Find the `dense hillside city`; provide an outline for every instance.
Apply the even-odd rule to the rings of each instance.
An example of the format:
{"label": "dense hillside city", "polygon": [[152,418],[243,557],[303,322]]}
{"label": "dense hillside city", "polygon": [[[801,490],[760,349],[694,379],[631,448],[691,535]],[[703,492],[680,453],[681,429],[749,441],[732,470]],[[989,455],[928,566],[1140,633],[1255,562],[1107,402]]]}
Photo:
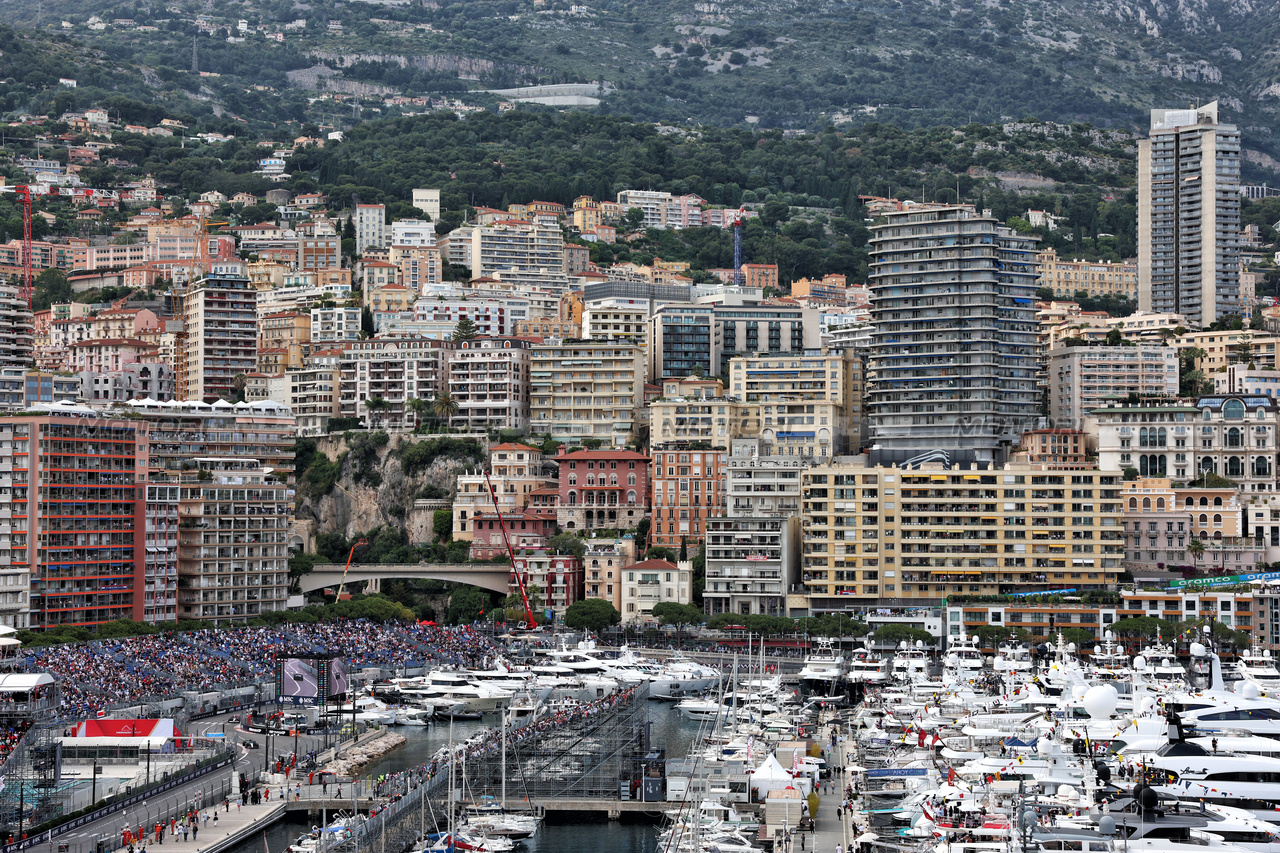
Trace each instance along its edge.
{"label": "dense hillside city", "polygon": [[[208,2],[9,0],[0,52],[0,853],[142,853],[168,836],[178,853],[503,850],[805,851],[946,853],[1104,853],[1274,850],[1280,756],[1280,302],[1280,72],[1273,47],[1280,0],[848,3],[351,0]],[[264,831],[292,811],[309,828],[291,844]],[[520,786],[526,815],[506,806],[508,778]],[[667,835],[627,825],[672,816]]]}

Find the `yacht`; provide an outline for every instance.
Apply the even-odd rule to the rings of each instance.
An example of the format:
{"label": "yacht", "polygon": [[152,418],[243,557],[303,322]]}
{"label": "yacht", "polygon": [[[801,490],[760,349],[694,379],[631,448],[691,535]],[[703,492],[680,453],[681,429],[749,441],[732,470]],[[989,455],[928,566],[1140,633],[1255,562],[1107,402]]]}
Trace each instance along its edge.
{"label": "yacht", "polygon": [[978,637],[971,635],[960,634],[951,644],[946,661],[946,671],[953,681],[966,683],[980,677],[986,668],[986,663],[978,644]]}
{"label": "yacht", "polygon": [[844,698],[846,681],[848,670],[843,655],[834,648],[834,641],[829,638],[818,638],[816,645],[805,659],[799,678],[801,693],[806,696]]}
{"label": "yacht", "polygon": [[1242,654],[1237,664],[1236,672],[1243,680],[1257,685],[1259,691],[1268,695],[1280,695],[1280,673],[1272,656],[1270,650],[1260,650],[1252,648],[1247,652]]}
{"label": "yacht", "polygon": [[1188,686],[1186,669],[1178,661],[1175,649],[1170,645],[1162,641],[1159,632],[1154,643],[1142,649],[1140,654],[1147,663],[1147,676],[1151,684],[1158,688],[1185,690]]}
{"label": "yacht", "polygon": [[847,677],[850,682],[872,685],[881,684],[889,680],[888,662],[877,653],[873,651],[865,645],[852,653]]}
{"label": "yacht", "polygon": [[1087,676],[1091,682],[1121,681],[1126,683],[1131,678],[1129,657],[1122,646],[1115,641],[1113,632],[1109,630],[1105,632],[1103,644],[1094,646],[1091,660],[1087,669]]}
{"label": "yacht", "polygon": [[900,643],[899,648],[893,659],[891,667],[891,678],[897,682],[909,682],[928,677],[930,661],[928,654],[925,650],[923,641],[917,641],[916,645],[912,646],[905,640]]}
{"label": "yacht", "polygon": [[650,698],[675,700],[707,690],[719,684],[720,676],[716,670],[678,655],[660,666],[660,671],[650,681]]}
{"label": "yacht", "polygon": [[510,700],[514,694],[509,691],[477,684],[472,682],[468,674],[459,672],[439,670],[429,673],[423,685],[415,690],[415,694],[424,702],[434,705],[448,705],[460,703],[470,712],[484,712],[493,711]]}

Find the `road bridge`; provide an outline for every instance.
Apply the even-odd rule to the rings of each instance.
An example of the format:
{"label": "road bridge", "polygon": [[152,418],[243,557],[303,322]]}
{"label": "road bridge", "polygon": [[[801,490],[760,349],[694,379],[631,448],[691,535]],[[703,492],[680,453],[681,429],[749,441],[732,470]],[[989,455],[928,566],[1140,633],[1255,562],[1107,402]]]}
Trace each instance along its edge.
{"label": "road bridge", "polygon": [[[507,593],[511,567],[504,564],[482,563],[450,564],[359,564],[353,563],[346,575],[346,581],[350,583],[402,578],[451,581],[469,584],[495,592]],[[300,590],[304,593],[327,587],[337,587],[343,580],[344,564],[316,564],[310,573],[300,576]]]}

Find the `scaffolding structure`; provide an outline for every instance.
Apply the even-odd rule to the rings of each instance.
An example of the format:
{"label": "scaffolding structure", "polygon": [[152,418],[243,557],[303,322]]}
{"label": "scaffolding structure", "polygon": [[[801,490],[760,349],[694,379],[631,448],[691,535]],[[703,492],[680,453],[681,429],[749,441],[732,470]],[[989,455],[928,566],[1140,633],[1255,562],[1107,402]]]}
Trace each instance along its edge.
{"label": "scaffolding structure", "polygon": [[[625,785],[628,792],[645,773],[645,759],[661,748],[651,743],[647,704],[647,685],[640,686],[629,698],[585,716],[554,723],[546,717],[509,738],[506,749],[506,794],[516,800],[567,797],[618,799]],[[503,781],[502,751],[495,749],[466,762],[462,778],[454,777],[459,799],[471,800],[484,796],[501,797]]]}

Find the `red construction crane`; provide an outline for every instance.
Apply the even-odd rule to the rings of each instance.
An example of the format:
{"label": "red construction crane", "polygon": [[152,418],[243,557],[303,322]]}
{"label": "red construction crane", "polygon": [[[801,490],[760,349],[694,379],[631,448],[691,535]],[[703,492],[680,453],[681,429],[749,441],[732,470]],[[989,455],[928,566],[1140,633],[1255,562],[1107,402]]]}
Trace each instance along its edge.
{"label": "red construction crane", "polygon": [[15,188],[16,197],[23,209],[23,242],[22,246],[23,278],[20,293],[21,299],[31,307],[33,302],[34,288],[34,282],[32,264],[32,202],[30,186],[20,185]]}

